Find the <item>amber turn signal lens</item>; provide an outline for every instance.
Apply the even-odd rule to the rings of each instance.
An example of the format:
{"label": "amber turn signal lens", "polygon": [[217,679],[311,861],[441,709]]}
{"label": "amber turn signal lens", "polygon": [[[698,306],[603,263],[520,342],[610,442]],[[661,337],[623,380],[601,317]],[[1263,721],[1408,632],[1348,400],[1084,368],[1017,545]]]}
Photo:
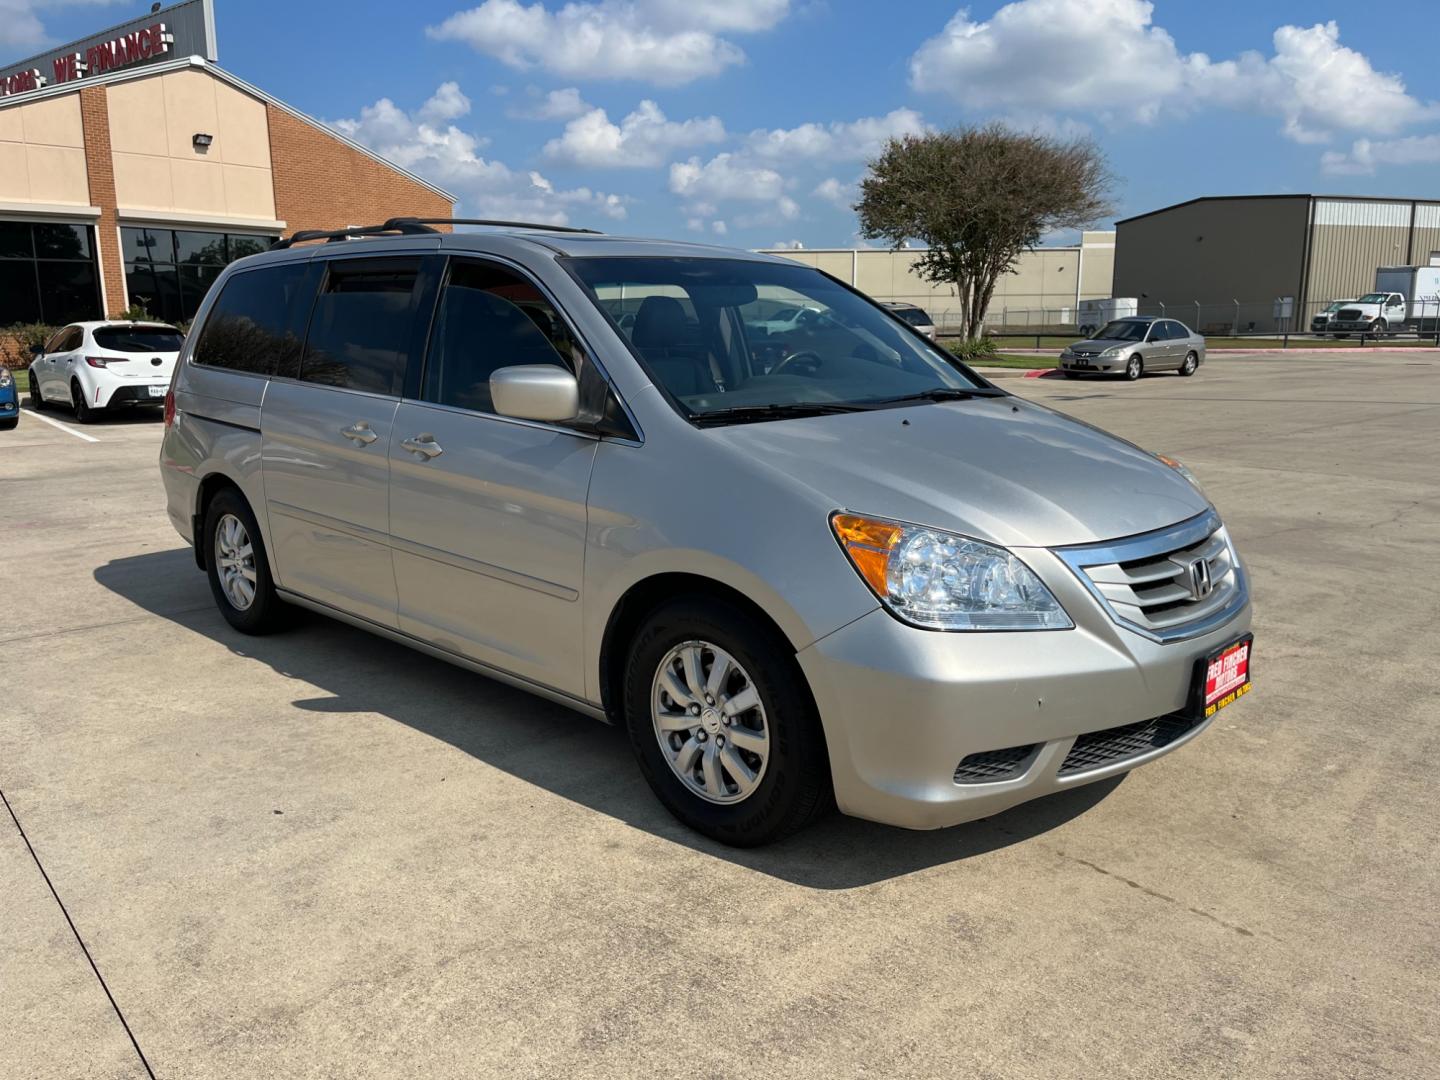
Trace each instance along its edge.
{"label": "amber turn signal lens", "polygon": [[899,543],[903,530],[899,524],[846,514],[837,514],[831,517],[831,524],[841,545],[861,576],[878,596],[884,598],[888,593],[887,569],[891,551]]}

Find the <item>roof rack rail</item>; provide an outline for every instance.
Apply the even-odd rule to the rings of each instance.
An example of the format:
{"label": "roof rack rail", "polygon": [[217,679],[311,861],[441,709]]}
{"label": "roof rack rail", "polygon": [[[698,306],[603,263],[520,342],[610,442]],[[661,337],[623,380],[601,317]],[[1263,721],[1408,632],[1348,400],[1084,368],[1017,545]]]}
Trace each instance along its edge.
{"label": "roof rack rail", "polygon": [[404,219],[393,219],[380,225],[350,227],[333,230],[302,230],[272,243],[269,250],[280,250],[288,248],[295,244],[319,240],[329,243],[343,241],[354,237],[375,236],[390,234],[406,235],[421,234],[432,234],[438,231],[425,225]]}
{"label": "roof rack rail", "polygon": [[493,219],[395,217],[378,225],[349,227],[335,230],[302,230],[272,243],[269,250],[282,250],[298,243],[322,240],[328,243],[343,241],[351,238],[371,236],[431,234],[438,232],[433,225],[465,225],[531,229],[547,231],[599,235],[598,230],[578,227]]}
{"label": "roof rack rail", "polygon": [[438,225],[464,225],[530,229],[555,232],[601,235],[599,230],[579,227],[520,221],[489,219],[396,217],[388,220],[384,225],[398,227],[419,225],[423,226]]}

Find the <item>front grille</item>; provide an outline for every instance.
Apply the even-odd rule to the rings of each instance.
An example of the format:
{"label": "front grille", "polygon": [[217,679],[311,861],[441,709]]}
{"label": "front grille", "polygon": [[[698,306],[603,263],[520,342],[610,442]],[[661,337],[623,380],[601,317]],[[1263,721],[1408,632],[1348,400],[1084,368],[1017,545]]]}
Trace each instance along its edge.
{"label": "front grille", "polygon": [[1359,309],[1342,309],[1333,317],[1339,321],[1354,322],[1360,321],[1363,317],[1363,312]]}
{"label": "front grille", "polygon": [[1191,731],[1200,723],[1199,719],[1173,714],[1082,735],[1076,739],[1057,773],[1061,777],[1088,771],[1135,757],[1171,744]]}
{"label": "front grille", "polygon": [[1224,527],[1215,512],[1209,511],[1175,527],[1111,543],[1056,549],[1057,553],[1098,597],[1115,620],[1164,642],[1202,633],[1238,610],[1247,597],[1242,569],[1235,563]]}
{"label": "front grille", "polygon": [[1022,774],[1040,744],[1023,745],[968,755],[960,762],[955,771],[954,780],[955,784],[968,784],[993,782],[1011,779]]}

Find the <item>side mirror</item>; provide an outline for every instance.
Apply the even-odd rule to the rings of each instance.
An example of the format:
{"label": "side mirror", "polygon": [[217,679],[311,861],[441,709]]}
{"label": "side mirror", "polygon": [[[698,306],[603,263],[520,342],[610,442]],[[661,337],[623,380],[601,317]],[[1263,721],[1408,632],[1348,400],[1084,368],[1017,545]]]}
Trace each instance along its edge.
{"label": "side mirror", "polygon": [[579,390],[576,376],[556,365],[522,365],[497,369],[491,374],[489,382],[493,404],[497,414],[521,419],[549,422],[572,420],[579,412]]}
{"label": "side mirror", "polygon": [[44,355],[44,350],[42,345],[37,343],[31,345],[29,350],[32,357],[38,358]]}

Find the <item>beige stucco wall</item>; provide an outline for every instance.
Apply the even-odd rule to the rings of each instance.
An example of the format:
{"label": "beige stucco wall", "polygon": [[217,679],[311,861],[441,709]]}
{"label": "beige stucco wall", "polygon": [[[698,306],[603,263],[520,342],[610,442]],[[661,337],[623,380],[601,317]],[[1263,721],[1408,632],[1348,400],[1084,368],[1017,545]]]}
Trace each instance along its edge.
{"label": "beige stucco wall", "polygon": [[0,108],[0,202],[90,205],[90,199],[79,98],[78,92]]}
{"label": "beige stucco wall", "polygon": [[[1077,276],[1081,276],[1078,299],[1110,297],[1115,254],[1114,233],[1095,231],[1082,234],[1083,247],[1040,248],[1021,255],[1014,272],[1000,277],[986,319],[991,324],[1003,321],[1019,324],[1071,321],[1077,301]],[[930,284],[914,271],[921,252],[880,249],[801,249],[770,252],[822,270],[854,286],[876,300],[909,302],[925,308],[943,328],[948,313],[958,313],[959,305],[951,286]]]}
{"label": "beige stucco wall", "polygon": [[[203,218],[207,215],[268,221],[276,218],[266,105],[202,70],[189,69],[109,85],[108,103],[117,203],[122,210],[153,209]],[[203,151],[191,145],[196,132],[213,135],[213,144]]]}

